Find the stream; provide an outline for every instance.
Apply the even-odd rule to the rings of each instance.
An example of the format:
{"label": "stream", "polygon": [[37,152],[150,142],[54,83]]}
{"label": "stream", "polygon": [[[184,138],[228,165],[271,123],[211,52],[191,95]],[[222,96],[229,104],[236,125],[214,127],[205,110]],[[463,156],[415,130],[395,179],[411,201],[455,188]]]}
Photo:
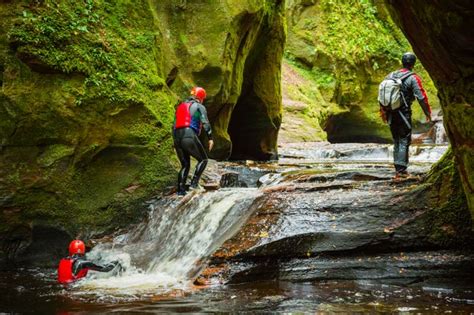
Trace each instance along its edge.
{"label": "stream", "polygon": [[[421,215],[420,209],[402,209],[400,205],[390,203],[394,196],[401,196],[405,190],[417,185],[433,163],[447,150],[447,145],[420,145],[411,147],[411,164],[409,170],[414,177],[399,185],[392,182],[391,145],[353,144],[300,143],[281,146],[279,162],[257,163],[249,161],[211,163],[205,175],[207,189],[195,190],[184,197],[160,195],[146,202],[148,217],[142,223],[102,241],[87,254],[90,259],[101,262],[119,260],[126,270],[114,275],[96,273],[68,287],[57,285],[55,269],[19,269],[0,272],[0,312],[74,313],[79,312],[219,312],[242,311],[362,312],[442,314],[449,313],[472,314],[474,310],[473,252],[424,248],[407,223]],[[236,180],[215,191],[212,183],[229,174]],[[403,252],[400,243],[417,250]]]}

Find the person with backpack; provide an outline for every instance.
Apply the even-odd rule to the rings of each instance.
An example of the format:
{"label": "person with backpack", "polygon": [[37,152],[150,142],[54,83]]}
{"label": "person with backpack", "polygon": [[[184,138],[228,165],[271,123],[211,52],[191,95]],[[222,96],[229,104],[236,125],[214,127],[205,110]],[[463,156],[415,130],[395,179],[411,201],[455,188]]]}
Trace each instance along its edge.
{"label": "person with backpack", "polygon": [[403,178],[408,176],[409,148],[411,141],[412,124],[411,119],[412,114],[411,105],[416,97],[426,117],[427,122],[431,122],[431,110],[428,99],[420,78],[416,73],[412,72],[414,66],[416,62],[416,56],[410,52],[404,53],[401,60],[403,68],[389,74],[382,82],[379,86],[379,94],[378,99],[380,106],[380,112],[382,120],[389,125],[394,143],[394,164],[396,173],[395,179]]}
{"label": "person with backpack", "polygon": [[177,106],[175,114],[175,120],[173,126],[173,132],[174,144],[181,166],[178,176],[177,194],[182,196],[186,194],[186,182],[190,168],[190,156],[193,156],[198,162],[190,186],[191,189],[197,189],[199,180],[207,165],[208,159],[206,152],[198,137],[201,133],[201,129],[204,129],[208,138],[208,148],[210,152],[214,145],[211,126],[208,118],[206,109],[202,104],[206,96],[206,91],[201,87],[194,87],[191,92],[191,96]]}
{"label": "person with backpack", "polygon": [[114,261],[105,265],[101,265],[85,259],[85,245],[83,241],[79,240],[72,240],[69,246],[69,256],[61,259],[58,268],[58,282],[62,284],[69,284],[87,276],[89,270],[103,272],[107,272],[111,271],[117,267],[121,268],[119,261]]}

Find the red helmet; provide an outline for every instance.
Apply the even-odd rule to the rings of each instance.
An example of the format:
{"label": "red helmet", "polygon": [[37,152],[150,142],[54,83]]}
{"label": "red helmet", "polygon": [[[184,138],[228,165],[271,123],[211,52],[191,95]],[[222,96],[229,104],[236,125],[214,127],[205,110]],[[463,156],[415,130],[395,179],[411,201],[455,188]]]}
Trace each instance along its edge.
{"label": "red helmet", "polygon": [[206,90],[201,87],[193,87],[191,91],[191,95],[195,96],[198,100],[202,103],[206,97]]}
{"label": "red helmet", "polygon": [[85,254],[85,245],[83,241],[79,240],[73,240],[69,245],[69,253],[70,255],[79,254]]}

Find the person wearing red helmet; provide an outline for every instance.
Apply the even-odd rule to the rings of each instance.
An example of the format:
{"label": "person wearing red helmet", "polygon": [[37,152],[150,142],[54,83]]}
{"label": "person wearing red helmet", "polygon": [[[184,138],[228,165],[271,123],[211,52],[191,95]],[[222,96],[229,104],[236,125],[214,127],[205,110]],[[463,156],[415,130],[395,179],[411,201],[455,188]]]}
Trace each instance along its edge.
{"label": "person wearing red helmet", "polygon": [[206,152],[198,137],[201,133],[201,129],[204,129],[208,138],[208,148],[210,152],[213,147],[212,129],[208,118],[206,109],[202,104],[206,96],[206,91],[201,87],[194,87],[191,92],[191,96],[177,106],[175,114],[175,120],[173,126],[173,130],[174,146],[181,164],[181,168],[178,174],[178,180],[177,195],[186,195],[186,182],[190,168],[190,157],[192,156],[198,160],[193,178],[192,178],[190,187],[193,189],[198,187],[199,180],[203,172],[207,165],[208,159]]}
{"label": "person wearing red helmet", "polygon": [[58,282],[62,284],[66,284],[71,283],[87,276],[89,270],[104,272],[108,272],[112,270],[117,266],[120,265],[117,260],[106,265],[102,265],[94,263],[85,259],[85,245],[83,241],[79,240],[73,240],[69,246],[69,256],[65,258],[61,259],[58,268]]}

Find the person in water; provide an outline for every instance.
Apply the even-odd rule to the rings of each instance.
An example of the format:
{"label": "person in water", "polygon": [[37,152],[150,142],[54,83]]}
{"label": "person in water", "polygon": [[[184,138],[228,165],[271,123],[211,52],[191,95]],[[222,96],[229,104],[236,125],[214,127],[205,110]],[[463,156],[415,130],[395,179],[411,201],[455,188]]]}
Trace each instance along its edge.
{"label": "person in water", "polygon": [[389,124],[394,144],[394,165],[396,173],[395,179],[403,178],[408,176],[409,148],[411,141],[412,125],[411,118],[412,114],[411,105],[416,97],[426,117],[427,122],[431,122],[431,109],[429,104],[427,95],[422,85],[421,79],[417,74],[412,71],[416,61],[416,57],[412,52],[408,52],[402,55],[402,62],[403,68],[389,74],[388,78],[402,79],[401,92],[401,106],[394,110],[390,110],[390,108],[380,105],[380,112],[383,121]]}
{"label": "person in water", "polygon": [[73,240],[69,246],[69,256],[65,258],[61,259],[58,268],[58,282],[62,284],[66,284],[71,283],[87,276],[89,270],[97,271],[102,272],[108,272],[121,265],[116,261],[112,262],[106,265],[97,264],[85,259],[85,245],[83,241],[79,240]]}
{"label": "person in water", "polygon": [[208,148],[210,152],[214,145],[211,126],[208,119],[206,108],[202,105],[206,96],[206,91],[201,87],[194,87],[191,92],[191,96],[177,106],[175,114],[175,120],[173,126],[173,132],[174,146],[181,164],[181,168],[178,175],[177,195],[186,195],[186,182],[190,168],[190,156],[193,156],[198,162],[190,186],[191,190],[197,188],[201,176],[207,165],[208,159],[206,152],[199,138],[202,127],[205,131],[208,138]]}

